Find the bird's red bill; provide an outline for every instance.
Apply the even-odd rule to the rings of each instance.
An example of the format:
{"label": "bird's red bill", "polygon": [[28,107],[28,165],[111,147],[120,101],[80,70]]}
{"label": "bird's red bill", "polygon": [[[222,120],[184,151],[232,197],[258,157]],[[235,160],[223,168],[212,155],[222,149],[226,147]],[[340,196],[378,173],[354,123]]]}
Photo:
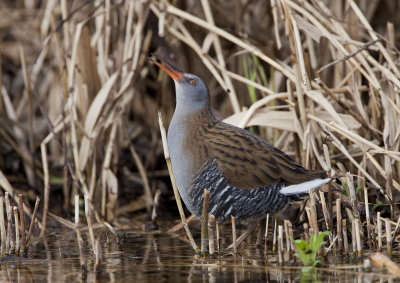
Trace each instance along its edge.
{"label": "bird's red bill", "polygon": [[153,56],[154,56],[162,62],[163,62],[167,65],[166,66],[162,65],[152,58],[149,59],[154,63],[161,69],[167,73],[170,77],[176,81],[180,81],[183,77],[183,74],[179,71],[173,65],[169,63],[158,55],[157,54],[153,54]]}

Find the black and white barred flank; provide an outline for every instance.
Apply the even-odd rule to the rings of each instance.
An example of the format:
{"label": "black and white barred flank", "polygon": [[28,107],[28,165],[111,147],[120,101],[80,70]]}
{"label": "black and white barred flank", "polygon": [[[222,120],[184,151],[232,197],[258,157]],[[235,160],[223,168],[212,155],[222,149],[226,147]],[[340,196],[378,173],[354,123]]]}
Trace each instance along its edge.
{"label": "black and white barred flank", "polygon": [[269,213],[274,213],[281,210],[293,199],[297,198],[299,195],[286,195],[281,193],[281,189],[285,187],[283,183],[250,190],[241,189],[229,185],[227,180],[218,169],[214,161],[210,165],[204,168],[197,176],[189,193],[190,199],[192,206],[196,211],[191,211],[197,216],[201,218],[204,189],[210,190],[210,214],[214,215],[218,222],[222,222],[229,219],[233,216],[238,219],[253,219],[255,220],[263,218]]}

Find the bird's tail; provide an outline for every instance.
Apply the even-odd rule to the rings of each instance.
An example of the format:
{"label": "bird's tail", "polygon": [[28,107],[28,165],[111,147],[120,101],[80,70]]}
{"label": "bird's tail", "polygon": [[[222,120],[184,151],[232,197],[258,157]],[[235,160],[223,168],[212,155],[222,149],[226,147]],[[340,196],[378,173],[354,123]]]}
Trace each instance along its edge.
{"label": "bird's tail", "polygon": [[300,198],[304,195],[331,181],[331,178],[326,178],[324,179],[316,179],[297,184],[284,187],[279,192],[291,198],[295,199]]}

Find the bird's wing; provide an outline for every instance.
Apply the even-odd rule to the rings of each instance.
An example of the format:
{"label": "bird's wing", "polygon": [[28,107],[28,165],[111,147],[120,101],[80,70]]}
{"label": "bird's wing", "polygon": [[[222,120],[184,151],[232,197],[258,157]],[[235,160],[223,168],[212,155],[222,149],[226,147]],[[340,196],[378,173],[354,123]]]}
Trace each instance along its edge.
{"label": "bird's wing", "polygon": [[219,170],[228,181],[231,186],[243,189],[254,189],[280,183],[287,185],[295,184],[319,178],[323,178],[326,172],[322,170],[307,170],[297,163],[287,155],[250,132],[224,123],[220,122],[214,128],[206,137],[206,144],[210,154],[209,158],[215,161]]}

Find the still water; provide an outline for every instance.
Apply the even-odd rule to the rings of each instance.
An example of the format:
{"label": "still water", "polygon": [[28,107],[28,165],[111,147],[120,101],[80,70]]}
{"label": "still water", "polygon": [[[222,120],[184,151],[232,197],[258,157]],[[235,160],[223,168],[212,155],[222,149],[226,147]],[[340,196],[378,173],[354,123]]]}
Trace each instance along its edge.
{"label": "still water", "polygon": [[[241,245],[239,251],[240,255],[235,258],[227,252],[211,257],[204,258],[199,255],[194,255],[190,245],[176,236],[169,235],[166,231],[177,222],[164,222],[158,231],[145,232],[140,225],[132,229],[118,230],[120,240],[118,244],[113,235],[104,229],[96,230],[95,236],[101,240],[103,258],[100,272],[94,272],[94,257],[91,250],[87,231],[81,232],[84,238],[87,272],[83,273],[80,265],[78,245],[74,231],[66,229],[50,232],[46,238],[36,238],[32,242],[27,259],[13,257],[4,262],[0,263],[0,282],[7,282],[130,282],[284,282],[399,282],[396,278],[379,269],[372,267],[368,269],[363,267],[364,258],[338,256],[326,258],[330,262],[311,273],[302,271],[301,266],[287,263],[281,267],[278,263],[276,255],[270,253],[266,255],[255,247],[255,235],[249,238],[246,243]],[[223,228],[222,234],[227,236],[227,240],[222,242],[223,247],[228,247],[231,233],[228,226]],[[199,235],[195,231],[195,238],[199,240]]]}

